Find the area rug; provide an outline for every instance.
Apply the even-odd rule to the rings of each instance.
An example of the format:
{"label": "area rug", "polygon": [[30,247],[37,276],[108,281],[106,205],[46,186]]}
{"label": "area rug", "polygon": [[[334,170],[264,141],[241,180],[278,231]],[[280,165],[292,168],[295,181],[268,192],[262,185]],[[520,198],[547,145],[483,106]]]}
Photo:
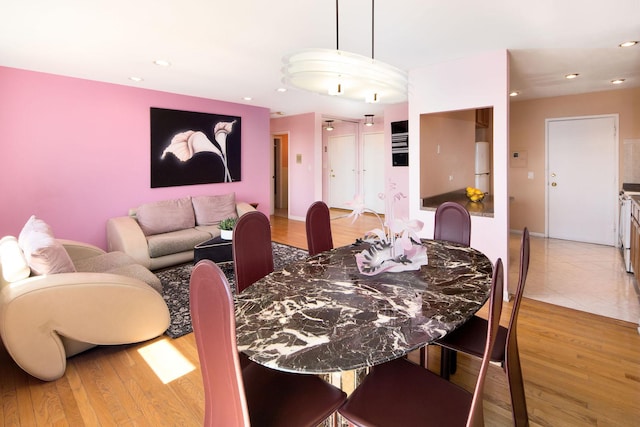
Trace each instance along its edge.
{"label": "area rug", "polygon": [[[189,281],[193,266],[192,262],[154,272],[162,282],[163,292],[163,297],[169,308],[171,322],[165,334],[172,338],[176,338],[192,332],[189,304]],[[295,261],[308,258],[308,251],[280,243],[272,242],[274,259],[274,269],[278,270]],[[233,262],[218,264],[229,281],[232,291],[235,292],[235,279]]]}

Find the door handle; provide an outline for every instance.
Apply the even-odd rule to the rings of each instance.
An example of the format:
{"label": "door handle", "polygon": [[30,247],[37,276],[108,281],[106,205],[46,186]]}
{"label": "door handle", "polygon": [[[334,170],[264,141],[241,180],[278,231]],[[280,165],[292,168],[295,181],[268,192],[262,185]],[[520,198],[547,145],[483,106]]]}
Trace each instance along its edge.
{"label": "door handle", "polygon": [[556,182],[552,182],[551,185],[552,187],[556,187],[557,185],[557,183]]}

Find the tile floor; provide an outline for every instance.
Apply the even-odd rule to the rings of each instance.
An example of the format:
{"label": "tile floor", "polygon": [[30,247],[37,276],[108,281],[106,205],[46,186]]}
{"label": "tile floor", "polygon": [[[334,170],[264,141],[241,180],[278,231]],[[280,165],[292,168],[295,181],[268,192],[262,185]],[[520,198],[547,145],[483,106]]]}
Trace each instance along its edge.
{"label": "tile floor", "polygon": [[[531,236],[530,266],[524,293],[525,297],[604,316],[636,323],[640,320],[640,302],[637,290],[637,283],[632,275],[624,270],[622,256],[617,248],[607,246]],[[512,233],[510,239],[510,280],[517,280],[521,234]]]}

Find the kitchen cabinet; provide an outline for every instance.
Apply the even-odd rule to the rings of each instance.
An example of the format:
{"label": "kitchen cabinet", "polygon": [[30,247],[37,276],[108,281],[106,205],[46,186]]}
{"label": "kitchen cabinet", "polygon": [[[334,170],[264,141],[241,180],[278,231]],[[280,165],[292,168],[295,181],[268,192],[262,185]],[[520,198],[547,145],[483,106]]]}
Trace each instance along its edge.
{"label": "kitchen cabinet", "polygon": [[631,264],[637,279],[640,275],[640,205],[638,200],[633,196],[631,207],[632,214],[630,238],[630,252]]}

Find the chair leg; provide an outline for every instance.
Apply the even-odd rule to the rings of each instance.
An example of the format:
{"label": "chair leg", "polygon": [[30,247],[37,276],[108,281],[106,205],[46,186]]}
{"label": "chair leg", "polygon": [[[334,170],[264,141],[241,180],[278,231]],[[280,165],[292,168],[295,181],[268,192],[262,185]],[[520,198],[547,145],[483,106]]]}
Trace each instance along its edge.
{"label": "chair leg", "polygon": [[451,374],[455,374],[457,367],[457,352],[453,350],[448,349],[444,347],[441,347],[440,376],[443,378],[448,380]]}
{"label": "chair leg", "polygon": [[451,358],[450,356],[451,350],[441,346],[440,374],[443,379],[449,380],[450,374],[450,364]]}
{"label": "chair leg", "polygon": [[528,417],[524,387],[519,358],[517,355],[508,359],[504,366],[504,369],[507,376],[511,398],[512,411],[515,427],[529,427]]}

